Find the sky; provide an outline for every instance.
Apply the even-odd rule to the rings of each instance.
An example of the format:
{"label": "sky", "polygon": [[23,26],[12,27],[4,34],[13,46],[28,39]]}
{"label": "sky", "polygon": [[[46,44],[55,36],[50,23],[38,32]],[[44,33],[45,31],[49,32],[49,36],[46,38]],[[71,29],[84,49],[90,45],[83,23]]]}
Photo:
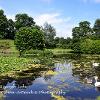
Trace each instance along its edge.
{"label": "sky", "polygon": [[62,37],[66,38],[68,37],[72,37],[72,28],[79,25],[77,24],[82,21],[89,21],[91,24],[92,27],[94,23],[97,18],[100,18],[100,0],[0,0],[0,9],[3,9],[7,18],[15,20],[15,15],[19,13],[26,13],[30,16],[34,18],[34,22],[35,21],[37,25],[43,26],[44,23],[47,22],[53,26],[55,27],[57,34],[58,37]]}

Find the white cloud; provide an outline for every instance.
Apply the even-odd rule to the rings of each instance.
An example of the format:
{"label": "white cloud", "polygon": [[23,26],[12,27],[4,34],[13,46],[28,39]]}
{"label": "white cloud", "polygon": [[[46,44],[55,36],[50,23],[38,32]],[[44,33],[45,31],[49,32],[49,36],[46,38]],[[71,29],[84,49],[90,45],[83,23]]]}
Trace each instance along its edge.
{"label": "white cloud", "polygon": [[68,37],[72,37],[72,29],[74,26],[75,25],[71,24],[65,23],[67,24],[59,25],[60,26],[55,28],[57,28],[57,36],[62,37],[66,37],[64,38]]}
{"label": "white cloud", "polygon": [[43,26],[44,23],[47,22],[55,27],[57,32],[57,36],[62,37],[70,37],[68,36],[72,37],[71,36],[72,31],[71,33],[73,25],[71,24],[69,24],[71,20],[71,18],[70,17],[64,18],[63,19],[60,13],[45,13],[47,14],[42,14],[35,17],[34,19],[37,24],[41,26]]}
{"label": "white cloud", "polygon": [[46,13],[48,14],[42,14],[38,16],[35,17],[35,21],[36,21],[38,25],[42,25],[46,22],[48,22],[50,24],[60,24],[64,22],[68,22],[70,19],[70,17],[66,18],[60,18],[60,14],[58,13],[50,13],[52,14]]}
{"label": "white cloud", "polygon": [[11,20],[15,21],[15,15],[10,15],[8,13],[6,17],[9,19],[13,19]]}

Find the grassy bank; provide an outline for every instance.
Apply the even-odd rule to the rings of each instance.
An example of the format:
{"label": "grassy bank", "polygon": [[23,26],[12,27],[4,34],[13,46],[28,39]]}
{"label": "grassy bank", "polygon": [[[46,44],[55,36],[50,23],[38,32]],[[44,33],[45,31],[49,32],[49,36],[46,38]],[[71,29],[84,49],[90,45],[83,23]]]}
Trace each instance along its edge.
{"label": "grassy bank", "polygon": [[53,49],[48,49],[52,51],[54,55],[61,54],[67,54],[72,52],[74,50],[70,49],[64,49],[57,48]]}
{"label": "grassy bank", "polygon": [[19,54],[19,53],[14,44],[14,41],[12,40],[0,40],[0,55],[4,56],[8,55],[6,56],[18,56]]}

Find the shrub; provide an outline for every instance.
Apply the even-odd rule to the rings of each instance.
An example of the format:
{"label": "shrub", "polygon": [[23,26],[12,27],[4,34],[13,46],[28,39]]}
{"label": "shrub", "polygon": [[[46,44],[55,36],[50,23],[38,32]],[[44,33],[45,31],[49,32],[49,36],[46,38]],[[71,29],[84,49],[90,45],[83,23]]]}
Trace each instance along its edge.
{"label": "shrub", "polygon": [[83,53],[96,54],[100,54],[100,40],[93,40],[88,39],[84,40],[82,43],[81,41],[80,47],[80,51]]}
{"label": "shrub", "polygon": [[22,27],[24,28],[20,28],[18,32],[16,33],[15,40],[15,44],[17,48],[20,53],[20,56],[24,51],[28,50],[33,49],[40,49],[40,50],[44,48],[44,36],[42,31],[41,30],[34,27],[35,28],[29,27]]}

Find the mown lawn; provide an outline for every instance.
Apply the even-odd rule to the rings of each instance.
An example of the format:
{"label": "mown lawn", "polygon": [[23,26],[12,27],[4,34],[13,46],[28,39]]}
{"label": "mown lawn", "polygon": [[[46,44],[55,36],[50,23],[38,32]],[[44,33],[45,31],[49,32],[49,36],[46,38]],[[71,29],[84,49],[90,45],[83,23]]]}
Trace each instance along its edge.
{"label": "mown lawn", "polygon": [[74,50],[70,49],[64,49],[57,48],[53,49],[48,49],[52,51],[54,55],[59,54],[67,54],[72,52]]}

